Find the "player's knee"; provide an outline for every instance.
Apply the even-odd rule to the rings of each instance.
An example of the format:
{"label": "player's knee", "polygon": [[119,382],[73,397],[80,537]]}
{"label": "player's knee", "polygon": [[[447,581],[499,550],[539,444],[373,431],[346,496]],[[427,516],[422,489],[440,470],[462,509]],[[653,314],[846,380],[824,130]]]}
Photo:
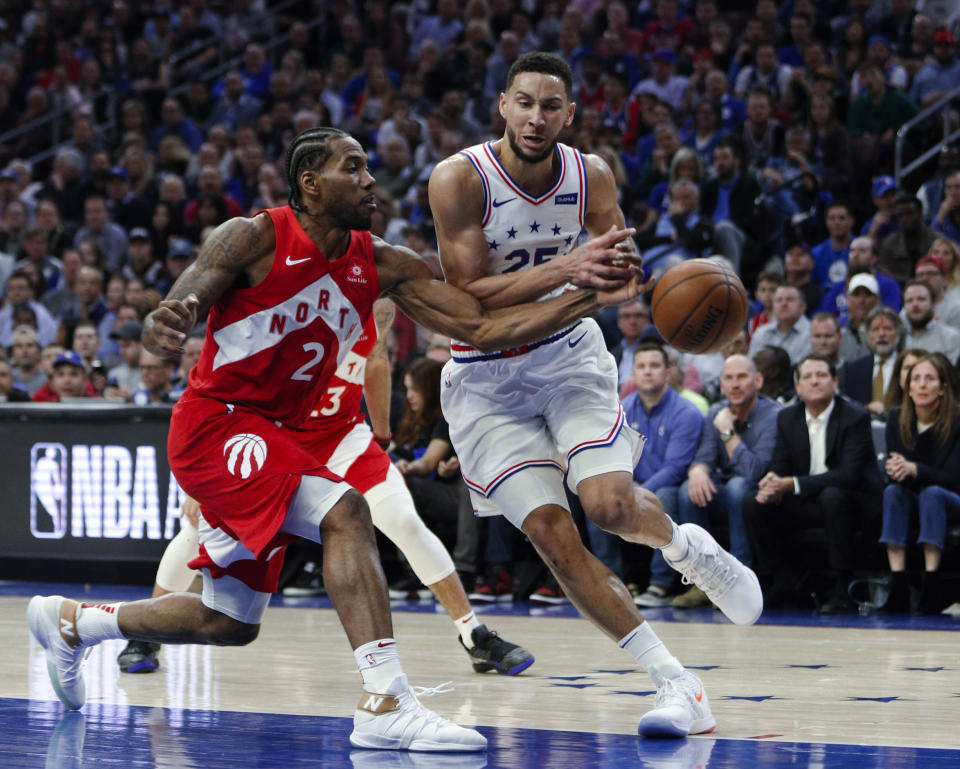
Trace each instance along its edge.
{"label": "player's knee", "polygon": [[351,490],[344,494],[334,507],[324,517],[321,527],[322,531],[328,535],[334,531],[357,532],[369,529],[372,533],[372,525],[369,508],[363,496],[358,492]]}
{"label": "player's knee", "polygon": [[253,642],[258,636],[261,625],[242,622],[219,612],[210,610],[205,626],[205,635],[210,643],[221,646],[243,646]]}
{"label": "player's knee", "polygon": [[548,506],[532,512],[524,521],[523,531],[549,566],[554,569],[565,563],[572,553],[585,549],[582,540],[569,512],[557,506]]}
{"label": "player's knee", "polygon": [[588,508],[585,504],[585,511],[591,521],[605,531],[616,534],[634,528],[632,524],[636,516],[638,503],[643,508],[654,506],[659,508],[660,504],[655,495],[647,490],[637,487],[633,495],[610,492],[604,492],[597,495]]}
{"label": "player's knee", "polygon": [[201,634],[207,642],[216,646],[244,646],[254,641],[260,633],[260,625],[253,625],[248,622],[243,622],[213,609],[204,606],[205,615],[203,621]]}

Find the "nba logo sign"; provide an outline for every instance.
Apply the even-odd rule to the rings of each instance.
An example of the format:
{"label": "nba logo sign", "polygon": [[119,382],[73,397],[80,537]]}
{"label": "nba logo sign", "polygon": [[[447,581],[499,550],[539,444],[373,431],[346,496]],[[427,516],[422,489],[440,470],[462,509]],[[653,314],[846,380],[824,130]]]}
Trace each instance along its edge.
{"label": "nba logo sign", "polygon": [[30,525],[33,536],[39,539],[60,539],[66,535],[67,527],[67,451],[65,445],[58,443],[37,443],[31,447],[31,472]]}

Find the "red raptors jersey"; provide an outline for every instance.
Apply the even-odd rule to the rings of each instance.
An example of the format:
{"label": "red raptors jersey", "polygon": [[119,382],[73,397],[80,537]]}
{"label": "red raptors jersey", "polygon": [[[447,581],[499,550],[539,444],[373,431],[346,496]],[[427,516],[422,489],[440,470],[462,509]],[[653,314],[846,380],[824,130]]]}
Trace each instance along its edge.
{"label": "red raptors jersey", "polygon": [[311,432],[310,442],[315,445],[329,439],[331,452],[337,445],[332,438],[346,434],[357,422],[364,421],[360,409],[362,398],[367,357],[375,346],[378,338],[375,319],[371,315],[365,323],[360,337],[340,364],[328,385],[325,394],[302,427]]}
{"label": "red raptors jersey", "polygon": [[301,425],[326,392],[332,376],[360,336],[379,291],[370,232],[351,231],[351,242],[345,254],[332,263],[321,253],[302,228],[291,207],[267,209],[276,230],[276,248],[273,266],[264,280],[254,287],[228,291],[212,306],[207,323],[206,337],[199,361],[190,374],[190,386],[183,398],[199,395],[250,408],[269,419],[292,426]]}

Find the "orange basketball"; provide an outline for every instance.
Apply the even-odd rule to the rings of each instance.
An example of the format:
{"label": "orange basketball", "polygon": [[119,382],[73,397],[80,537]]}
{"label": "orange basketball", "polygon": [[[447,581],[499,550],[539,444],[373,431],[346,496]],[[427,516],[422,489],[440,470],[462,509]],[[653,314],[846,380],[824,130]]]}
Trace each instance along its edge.
{"label": "orange basketball", "polygon": [[745,289],[738,276],[722,262],[707,258],[698,258],[685,261],[667,270],[658,280],[654,287],[651,308],[653,322],[665,341],[679,350],[691,353],[707,353],[717,351],[743,328],[748,316],[748,302]]}

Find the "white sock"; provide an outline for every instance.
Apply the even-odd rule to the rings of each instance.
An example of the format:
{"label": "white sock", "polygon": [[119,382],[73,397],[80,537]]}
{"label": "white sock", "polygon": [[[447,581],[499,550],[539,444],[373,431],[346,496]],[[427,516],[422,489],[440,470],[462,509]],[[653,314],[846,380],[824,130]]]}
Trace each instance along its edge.
{"label": "white sock", "polygon": [[364,690],[375,693],[385,693],[391,682],[403,673],[399,659],[396,641],[392,638],[385,638],[372,641],[359,647],[354,650],[354,656],[363,681]]}
{"label": "white sock", "polygon": [[686,557],[689,547],[687,538],[684,532],[680,529],[676,523],[671,520],[673,535],[671,540],[665,545],[660,548],[664,556],[668,561],[677,562]]}
{"label": "white sock", "polygon": [[96,604],[80,603],[75,617],[78,636],[83,644],[96,643],[104,640],[125,638],[118,627],[118,611],[123,603],[109,604]]}
{"label": "white sock", "polygon": [[472,633],[473,629],[479,627],[481,624],[473,611],[463,617],[454,620],[454,623],[457,628],[463,642],[465,646],[469,649],[473,647]]}
{"label": "white sock", "polygon": [[619,641],[618,645],[630,654],[651,676],[658,685],[663,679],[679,677],[684,671],[683,666],[668,650],[649,625],[645,621]]}

